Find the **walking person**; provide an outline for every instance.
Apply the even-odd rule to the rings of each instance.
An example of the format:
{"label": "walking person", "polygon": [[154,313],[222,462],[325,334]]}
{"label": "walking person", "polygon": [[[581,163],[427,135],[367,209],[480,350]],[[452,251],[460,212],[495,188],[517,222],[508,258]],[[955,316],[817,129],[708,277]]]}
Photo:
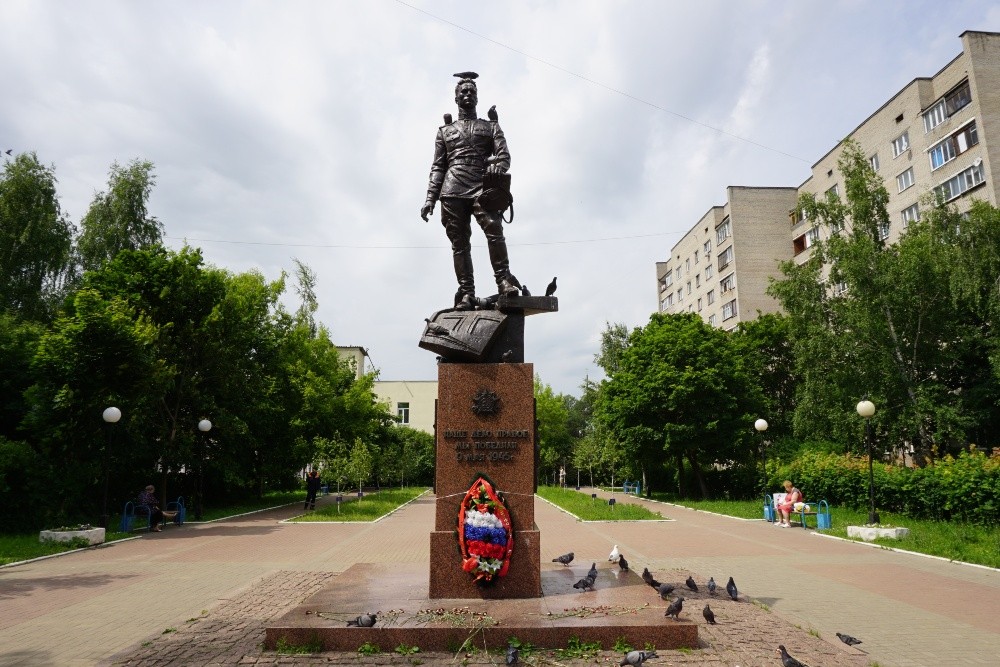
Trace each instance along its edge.
{"label": "walking person", "polygon": [[317,471],[313,470],[307,475],[306,482],[306,486],[307,494],[304,509],[309,510],[314,510],[316,501],[317,494],[321,487],[321,482]]}

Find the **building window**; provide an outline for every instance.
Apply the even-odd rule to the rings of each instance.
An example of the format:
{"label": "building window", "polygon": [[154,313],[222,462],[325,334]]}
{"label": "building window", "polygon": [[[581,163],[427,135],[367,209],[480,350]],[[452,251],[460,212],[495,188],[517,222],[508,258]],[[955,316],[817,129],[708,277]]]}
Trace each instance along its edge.
{"label": "building window", "polygon": [[907,228],[911,222],[915,222],[918,221],[920,216],[919,211],[919,205],[915,203],[901,212],[903,228]]}
{"label": "building window", "polygon": [[692,290],[691,282],[689,280],[686,284],[686,292],[689,296],[690,295]]}
{"label": "building window", "polygon": [[716,246],[721,245],[725,240],[731,236],[731,221],[728,216],[716,229]]}
{"label": "building window", "polygon": [[879,157],[877,153],[876,153],[869,157],[869,162],[871,167],[873,171],[878,172],[879,170]]}
{"label": "building window", "polygon": [[685,271],[686,273],[690,273],[691,260],[689,258],[685,260]]}
{"label": "building window", "polygon": [[397,415],[401,424],[409,424],[410,408],[408,402],[397,402]]}
{"label": "building window", "polygon": [[890,231],[890,222],[879,223],[878,229],[879,239],[885,241],[889,237]]}
{"label": "building window", "polygon": [[805,234],[806,240],[806,248],[810,247],[820,240],[820,235],[819,226],[814,226]]}
{"label": "building window", "polygon": [[682,269],[679,265],[676,269],[676,277],[678,281],[679,282],[682,276]]}
{"label": "building window", "polygon": [[673,271],[671,270],[666,273],[663,279],[663,287],[670,287],[673,283]]}
{"label": "building window", "polygon": [[825,192],[827,199],[833,198],[834,199],[839,199],[839,189],[837,184],[835,184]]}
{"label": "building window", "polygon": [[700,313],[702,310],[702,298],[698,298],[697,301],[697,309]]}
{"label": "building window", "polygon": [[704,253],[706,257],[710,256],[712,247],[712,243],[711,240],[707,240],[704,244],[703,249],[704,247]]}
{"label": "building window", "polygon": [[901,192],[910,187],[914,184],[914,179],[913,170],[912,167],[896,176],[898,191]]}
{"label": "building window", "polygon": [[723,295],[735,288],[735,274],[731,273],[720,281],[720,291]]}
{"label": "building window", "polygon": [[946,105],[944,99],[942,99],[928,110],[923,116],[924,129],[926,133],[942,123],[946,118]]}
{"label": "building window", "polygon": [[908,132],[905,132],[892,141],[892,150],[894,159],[909,148]]}
{"label": "building window", "polygon": [[983,183],[984,179],[984,171],[981,163],[963,171],[940,185],[934,189],[935,195],[940,201],[947,202],[961,195],[967,191]]}
{"label": "building window", "polygon": [[714,327],[717,323],[717,314],[713,314],[709,316],[708,321],[709,325]]}
{"label": "building window", "polygon": [[718,267],[720,271],[728,266],[732,262],[734,255],[733,246],[730,245],[726,250],[719,254],[718,259]]}
{"label": "building window", "polygon": [[694,252],[694,263],[698,265],[699,259],[699,250],[696,249]]}
{"label": "building window", "polygon": [[666,295],[661,301],[661,312],[673,306],[673,293],[671,292]]}
{"label": "building window", "polygon": [[677,302],[680,303],[683,299],[683,291],[682,289],[678,289],[677,294]]}
{"label": "building window", "polygon": [[923,118],[925,133],[935,128],[971,102],[971,91],[968,81],[966,79],[925,112]]}
{"label": "building window", "polygon": [[710,264],[708,264],[705,269],[704,273],[706,280],[712,277],[714,272],[714,267]]}
{"label": "building window", "polygon": [[837,297],[841,296],[847,292],[847,282],[838,282],[833,285],[833,296]]}
{"label": "building window", "polygon": [[712,305],[714,303],[715,299],[714,289],[708,292],[706,296],[706,300],[708,305]]}
{"label": "building window", "polygon": [[737,303],[735,299],[723,305],[722,316],[724,321],[725,321],[734,317],[737,315]]}
{"label": "building window", "polygon": [[976,123],[973,121],[945,139],[931,147],[928,151],[932,172],[979,143]]}
{"label": "building window", "polygon": [[700,274],[696,274],[695,277],[695,286],[696,288],[700,287]]}

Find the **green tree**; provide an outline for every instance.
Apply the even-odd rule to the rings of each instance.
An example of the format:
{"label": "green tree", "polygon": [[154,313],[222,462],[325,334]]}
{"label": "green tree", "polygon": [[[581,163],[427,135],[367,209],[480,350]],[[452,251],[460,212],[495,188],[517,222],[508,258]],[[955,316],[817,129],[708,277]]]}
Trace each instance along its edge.
{"label": "green tree", "polygon": [[[984,369],[989,367],[989,308],[990,276],[996,281],[995,267],[978,252],[966,259],[965,242],[977,247],[997,238],[984,207],[966,218],[951,209],[925,201],[925,220],[910,225],[897,243],[888,246],[882,238],[890,220],[886,207],[889,194],[857,145],[847,141],[838,163],[845,180],[845,199],[804,196],[799,203],[809,217],[828,228],[830,238],[814,246],[814,255],[804,267],[784,266],[786,278],[771,287],[790,316],[799,385],[794,421],[796,435],[806,438],[831,437],[840,442],[860,442],[860,423],[853,405],[866,394],[880,407],[873,419],[891,447],[909,441],[920,455],[931,458],[943,447],[956,448],[975,425],[974,412],[969,410],[970,398],[981,406],[996,397],[995,385]],[[830,284],[841,286],[835,293],[827,289]],[[966,267],[957,275],[955,267]]]}
{"label": "green tree", "polygon": [[11,311],[24,318],[48,321],[53,313],[54,307],[72,273],[73,266],[72,249],[73,226],[62,214],[56,191],[54,168],[43,166],[34,153],[23,153],[7,161],[0,177],[0,311]]}
{"label": "green tree", "polygon": [[599,415],[616,439],[623,444],[622,457],[642,475],[644,489],[650,489],[653,478],[662,478],[665,461],[672,461],[677,468],[679,491],[683,494],[683,461],[687,461],[704,497],[708,497],[708,488],[701,467],[713,464],[726,466],[751,461],[744,443],[749,435],[747,426],[759,412],[763,401],[759,387],[750,377],[743,357],[730,334],[710,326],[694,313],[671,315],[656,313],[644,328],[633,331],[616,371],[607,379],[598,407]]}
{"label": "green tree", "polygon": [[347,468],[350,478],[358,480],[358,488],[359,494],[363,489],[363,482],[371,476],[373,468],[373,457],[367,446],[360,438],[356,438],[350,452],[347,464]]}
{"label": "green tree", "polygon": [[81,223],[82,231],[77,245],[83,270],[94,270],[103,266],[123,250],[139,250],[162,243],[163,226],[156,218],[149,215],[147,206],[155,181],[153,162],[134,159],[122,168],[116,161],[110,168],[107,192],[97,192]]}
{"label": "green tree", "polygon": [[538,438],[540,450],[540,476],[546,478],[542,471],[550,471],[555,479],[560,469],[572,456],[572,449],[574,438],[569,426],[569,413],[563,396],[555,394],[551,387],[543,383],[537,375],[534,380],[534,392],[536,404],[536,417],[538,421]]}

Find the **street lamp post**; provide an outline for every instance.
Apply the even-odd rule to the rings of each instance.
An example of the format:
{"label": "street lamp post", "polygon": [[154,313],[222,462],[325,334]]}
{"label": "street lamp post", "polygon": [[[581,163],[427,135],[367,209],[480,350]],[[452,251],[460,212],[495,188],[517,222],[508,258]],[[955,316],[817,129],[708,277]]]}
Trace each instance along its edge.
{"label": "street lamp post", "polygon": [[766,447],[764,438],[764,434],[769,425],[765,419],[762,418],[755,420],[754,427],[761,437],[761,444],[760,442],[762,465],[762,492],[765,497],[767,494],[766,458]]}
{"label": "street lamp post", "polygon": [[865,445],[868,457],[869,487],[869,501],[870,509],[868,519],[868,524],[880,524],[879,516],[875,509],[873,470],[873,459],[871,429],[870,418],[875,414],[875,405],[866,398],[857,404],[856,408],[857,412],[865,421]]}
{"label": "street lamp post", "polygon": [[207,419],[203,419],[198,422],[198,428],[201,433],[200,442],[200,452],[198,474],[198,479],[197,502],[195,509],[195,519],[199,521],[202,519],[203,493],[203,471],[205,455],[205,447],[208,434],[212,427],[212,422]]}
{"label": "street lamp post", "polygon": [[108,507],[109,474],[110,470],[110,451],[112,443],[112,425],[118,422],[121,418],[122,414],[119,408],[112,406],[105,409],[102,414],[102,418],[106,424],[106,440],[104,456],[104,472],[103,505],[101,520],[101,527],[107,529],[109,520]]}

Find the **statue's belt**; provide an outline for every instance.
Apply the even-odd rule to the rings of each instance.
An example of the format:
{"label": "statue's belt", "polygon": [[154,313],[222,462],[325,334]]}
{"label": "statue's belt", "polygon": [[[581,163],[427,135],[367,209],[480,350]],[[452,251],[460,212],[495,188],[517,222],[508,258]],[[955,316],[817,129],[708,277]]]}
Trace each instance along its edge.
{"label": "statue's belt", "polygon": [[457,157],[449,159],[448,162],[449,166],[477,166],[485,168],[486,162],[485,158],[477,156],[468,156],[464,157]]}

